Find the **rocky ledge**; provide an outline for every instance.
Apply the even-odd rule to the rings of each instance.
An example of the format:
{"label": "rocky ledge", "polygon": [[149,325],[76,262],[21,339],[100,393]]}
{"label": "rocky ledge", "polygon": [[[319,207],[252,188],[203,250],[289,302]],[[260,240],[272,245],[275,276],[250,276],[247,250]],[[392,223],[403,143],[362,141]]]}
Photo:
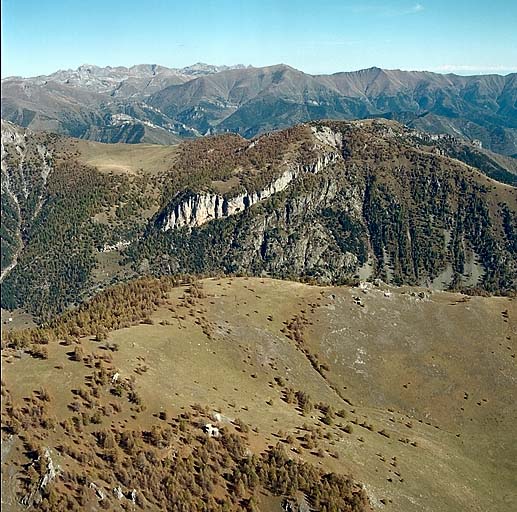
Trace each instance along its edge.
{"label": "rocky ledge", "polygon": [[200,226],[212,220],[232,216],[249,208],[260,201],[267,199],[273,195],[286,189],[299,175],[309,173],[316,174],[329,165],[337,161],[340,157],[339,152],[326,152],[310,164],[296,166],[283,172],[266,187],[260,190],[252,192],[246,192],[230,197],[211,192],[196,193],[192,192],[185,192],[178,196],[164,211],[158,220],[159,227],[164,231],[185,227],[191,228]]}

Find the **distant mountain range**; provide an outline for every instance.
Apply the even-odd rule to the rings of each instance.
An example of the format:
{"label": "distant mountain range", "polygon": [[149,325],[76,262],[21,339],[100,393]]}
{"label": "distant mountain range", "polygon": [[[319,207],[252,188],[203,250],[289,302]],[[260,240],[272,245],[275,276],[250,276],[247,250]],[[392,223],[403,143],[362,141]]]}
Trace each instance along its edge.
{"label": "distant mountain range", "polygon": [[446,133],[479,142],[483,147],[508,156],[517,156],[517,74],[470,76],[414,71],[386,70],[375,68],[329,75],[310,75],[283,64],[260,68],[240,66],[215,66],[200,64],[181,69],[172,69],[161,66],[144,64],[127,68],[83,65],[76,70],[58,71],[50,75],[31,78],[11,77],[2,80],[2,118],[33,130],[47,130],[71,136],[104,142],[143,142],[172,143],[182,138],[224,132],[233,132],[248,137],[301,122],[320,119],[346,120],[379,117],[397,120],[411,127],[434,133]]}

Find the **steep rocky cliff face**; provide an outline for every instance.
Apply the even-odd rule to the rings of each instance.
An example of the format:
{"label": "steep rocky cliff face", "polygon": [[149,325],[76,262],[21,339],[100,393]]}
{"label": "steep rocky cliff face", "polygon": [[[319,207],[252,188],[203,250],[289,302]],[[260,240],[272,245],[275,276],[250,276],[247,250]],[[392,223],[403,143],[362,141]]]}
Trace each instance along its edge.
{"label": "steep rocky cliff face", "polygon": [[308,173],[316,174],[338,159],[338,153],[330,152],[317,157],[313,163],[302,165],[297,165],[293,168],[285,171],[264,187],[256,191],[241,193],[234,196],[227,197],[223,195],[214,193],[196,193],[190,192],[182,193],[160,216],[158,223],[164,231],[185,227],[198,227],[212,220],[216,220],[235,215],[246,210],[257,203],[285,190],[291,183],[302,175]]}

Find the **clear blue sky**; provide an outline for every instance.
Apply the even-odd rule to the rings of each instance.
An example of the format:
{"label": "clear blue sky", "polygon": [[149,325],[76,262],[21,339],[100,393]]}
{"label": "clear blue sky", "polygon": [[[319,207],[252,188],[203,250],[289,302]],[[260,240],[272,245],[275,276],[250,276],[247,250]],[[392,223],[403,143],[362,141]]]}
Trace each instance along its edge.
{"label": "clear blue sky", "polygon": [[31,76],[76,67],[84,63],[100,65],[131,65],[141,63],[156,63],[172,67],[182,67],[200,61],[218,65],[240,63],[261,66],[283,62],[309,73],[329,73],[377,66],[386,68],[419,69],[467,74],[492,72],[505,74],[517,70],[517,0],[296,0],[59,0],[2,0],[2,76],[16,75]]}

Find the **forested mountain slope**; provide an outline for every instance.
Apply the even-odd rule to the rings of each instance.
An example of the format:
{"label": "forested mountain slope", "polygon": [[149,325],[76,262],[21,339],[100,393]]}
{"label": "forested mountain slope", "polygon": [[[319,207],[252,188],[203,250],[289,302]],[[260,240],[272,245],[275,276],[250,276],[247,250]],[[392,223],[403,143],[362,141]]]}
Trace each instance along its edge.
{"label": "forested mountain slope", "polygon": [[[514,293],[516,270],[516,188],[491,179],[459,159],[472,163],[472,152],[466,152],[450,136],[432,137],[390,121],[375,120],[360,122],[316,122],[266,134],[251,141],[232,134],[189,141],[164,152],[161,146],[133,146],[130,159],[119,146],[93,145],[52,135],[36,135],[7,124],[3,169],[3,193],[6,197],[5,250],[2,257],[3,283],[3,308],[25,308],[40,317],[56,312],[111,282],[142,274],[213,273],[263,275],[337,283],[379,278],[385,282],[498,293]],[[486,152],[478,165],[490,174],[499,161]],[[86,164],[95,160],[99,168]],[[513,175],[505,171],[510,182]]]}

